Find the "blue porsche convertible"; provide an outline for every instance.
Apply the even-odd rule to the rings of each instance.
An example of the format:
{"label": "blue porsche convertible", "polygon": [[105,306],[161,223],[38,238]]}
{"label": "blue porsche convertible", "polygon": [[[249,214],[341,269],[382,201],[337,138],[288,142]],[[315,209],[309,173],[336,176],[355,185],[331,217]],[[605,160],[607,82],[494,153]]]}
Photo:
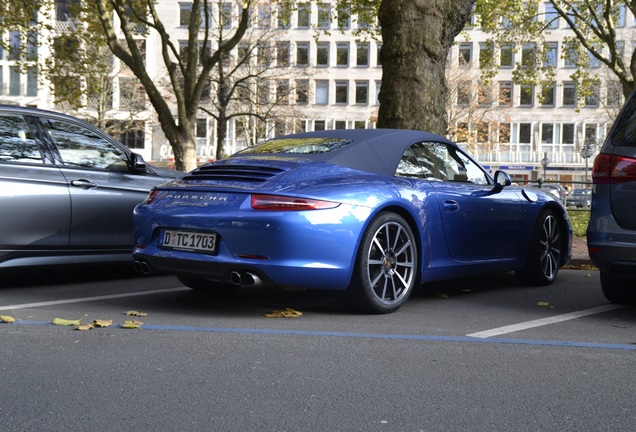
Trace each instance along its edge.
{"label": "blue porsche convertible", "polygon": [[204,165],[179,178],[154,189],[134,211],[134,265],[140,272],[174,274],[188,287],[203,290],[222,290],[244,285],[273,285],[340,291],[343,298],[360,311],[389,314],[402,306],[418,285],[432,281],[489,273],[513,271],[526,284],[545,285],[554,281],[559,270],[570,258],[572,229],[564,206],[549,194],[533,188],[512,187],[509,175],[499,170],[493,176],[454,143],[438,135],[417,131],[386,129],[317,131],[280,137],[243,150],[226,159]]}

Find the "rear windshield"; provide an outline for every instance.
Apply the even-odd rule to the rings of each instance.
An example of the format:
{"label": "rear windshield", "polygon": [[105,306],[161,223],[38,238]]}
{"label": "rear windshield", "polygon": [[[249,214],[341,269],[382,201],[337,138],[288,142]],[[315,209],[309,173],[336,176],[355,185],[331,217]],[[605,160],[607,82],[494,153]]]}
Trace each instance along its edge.
{"label": "rear windshield", "polygon": [[612,144],[616,146],[636,146],[636,94],[628,100],[621,116],[618,120],[618,122],[612,136]]}
{"label": "rear windshield", "polygon": [[335,138],[327,138],[313,137],[311,138],[289,138],[270,140],[255,146],[244,149],[237,153],[238,155],[255,154],[318,154],[327,153],[347,145],[351,143],[351,140]]}

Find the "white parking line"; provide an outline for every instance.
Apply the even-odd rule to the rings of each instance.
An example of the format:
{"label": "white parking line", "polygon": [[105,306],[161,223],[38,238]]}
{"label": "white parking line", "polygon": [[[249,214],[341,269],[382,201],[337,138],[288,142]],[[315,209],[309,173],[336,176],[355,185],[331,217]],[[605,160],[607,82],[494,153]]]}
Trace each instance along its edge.
{"label": "white parking line", "polygon": [[575,319],[586,316],[605,312],[626,307],[625,305],[611,304],[566,314],[559,315],[552,317],[534,320],[483,331],[466,335],[468,337],[483,338],[487,338],[528,329]]}
{"label": "white parking line", "polygon": [[120,298],[149,295],[190,290],[190,288],[182,287],[177,288],[138,292],[117,294],[100,296],[89,297],[43,302],[19,304],[14,305],[0,306],[0,310],[9,310],[30,308],[54,305],[77,303]]}

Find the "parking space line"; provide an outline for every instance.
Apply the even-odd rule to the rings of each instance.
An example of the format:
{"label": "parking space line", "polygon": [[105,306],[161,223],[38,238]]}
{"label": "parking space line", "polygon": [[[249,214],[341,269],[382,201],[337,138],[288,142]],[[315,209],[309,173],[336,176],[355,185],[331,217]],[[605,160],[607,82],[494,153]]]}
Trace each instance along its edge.
{"label": "parking space line", "polygon": [[59,300],[44,302],[29,303],[12,305],[0,306],[0,310],[10,310],[32,308],[46,306],[77,303],[113,299],[158,294],[183,291],[190,291],[190,288],[183,287],[174,288],[148,291],[126,293],[100,296],[78,298],[72,299]]}
{"label": "parking space line", "polygon": [[467,337],[482,338],[487,338],[515,332],[528,329],[557,323],[575,319],[582,317],[601,313],[626,307],[626,305],[610,304],[593,308],[564,314],[546,318],[534,320],[487,330],[466,335]]}

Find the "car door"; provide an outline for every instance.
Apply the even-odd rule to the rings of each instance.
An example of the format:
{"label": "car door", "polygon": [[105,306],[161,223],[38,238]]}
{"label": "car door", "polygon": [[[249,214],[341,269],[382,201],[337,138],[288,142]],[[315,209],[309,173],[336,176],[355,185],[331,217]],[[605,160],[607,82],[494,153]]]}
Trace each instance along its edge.
{"label": "car door", "polygon": [[40,250],[55,250],[67,247],[69,243],[70,215],[71,208],[69,192],[66,181],[59,168],[54,165],[52,153],[44,145],[35,138],[37,129],[33,129],[29,124],[29,118],[19,113],[0,113],[0,261],[34,255]]}
{"label": "car door", "polygon": [[109,137],[84,124],[64,119],[41,117],[40,121],[47,137],[55,146],[62,163],[61,170],[69,187],[71,203],[70,245],[77,248],[114,249],[130,249],[132,245],[132,211],[137,204],[143,201],[152,187],[162,182],[162,178],[157,175],[133,172],[130,167],[130,153]]}
{"label": "car door", "polygon": [[525,244],[522,240],[524,225],[523,200],[516,190],[507,188],[495,193],[491,181],[483,169],[459,149],[449,144],[436,142],[425,142],[412,145],[412,150],[418,162],[424,169],[437,197],[445,239],[450,255],[455,259],[461,261],[474,261],[515,258],[520,255]]}

